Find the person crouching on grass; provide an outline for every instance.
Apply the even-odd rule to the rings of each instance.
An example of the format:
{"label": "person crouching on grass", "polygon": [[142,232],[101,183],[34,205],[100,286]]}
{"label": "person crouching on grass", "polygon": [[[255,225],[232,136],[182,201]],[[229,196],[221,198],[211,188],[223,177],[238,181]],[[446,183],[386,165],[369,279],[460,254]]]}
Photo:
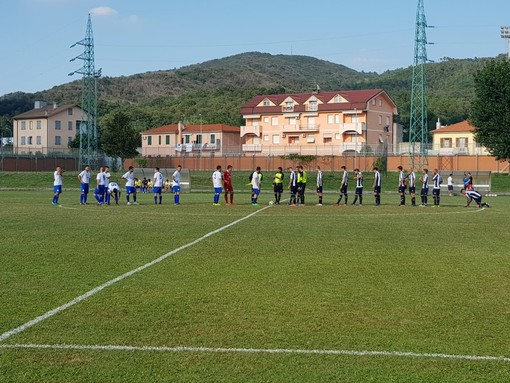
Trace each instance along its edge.
{"label": "person crouching on grass", "polygon": [[484,207],[490,207],[488,203],[482,203],[482,196],[479,192],[475,190],[471,190],[461,189],[461,193],[466,196],[467,202],[465,206],[465,207],[469,207],[472,201],[474,200],[477,204],[479,208]]}

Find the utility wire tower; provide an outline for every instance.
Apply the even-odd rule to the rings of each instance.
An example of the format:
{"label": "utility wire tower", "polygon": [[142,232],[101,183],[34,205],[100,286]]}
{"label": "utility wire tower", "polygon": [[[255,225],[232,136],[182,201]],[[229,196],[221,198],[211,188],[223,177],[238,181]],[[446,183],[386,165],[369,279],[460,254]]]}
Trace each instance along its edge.
{"label": "utility wire tower", "polygon": [[416,17],[415,43],[411,103],[410,119],[409,152],[409,165],[418,168],[422,168],[428,164],[428,154],[427,150],[428,138],[427,115],[426,88],[426,74],[427,52],[426,47],[427,43],[426,29],[428,26],[426,20],[423,0],[419,0]]}
{"label": "utility wire tower", "polygon": [[72,45],[71,48],[80,45],[84,47],[84,52],[78,56],[70,60],[71,62],[78,59],[83,61],[83,67],[68,74],[71,76],[75,74],[82,74],[82,100],[81,104],[82,112],[82,117],[79,130],[80,137],[79,160],[79,169],[83,169],[83,166],[88,165],[93,169],[97,169],[99,164],[98,134],[97,125],[97,80],[101,75],[101,69],[95,71],[94,54],[94,44],[91,19],[91,15],[89,13],[86,34],[84,39]]}

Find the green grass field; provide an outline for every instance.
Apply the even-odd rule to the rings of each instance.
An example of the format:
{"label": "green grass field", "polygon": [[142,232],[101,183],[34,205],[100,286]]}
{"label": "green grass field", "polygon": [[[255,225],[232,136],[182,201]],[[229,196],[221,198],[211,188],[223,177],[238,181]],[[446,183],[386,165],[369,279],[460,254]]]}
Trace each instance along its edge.
{"label": "green grass field", "polygon": [[[490,209],[464,208],[464,197],[443,197],[441,208],[399,208],[397,194],[383,194],[381,207],[374,207],[372,195],[366,193],[363,207],[333,207],[337,195],[326,195],[324,207],[267,206],[271,194],[262,194],[260,207],[251,207],[248,194],[236,194],[237,206],[212,206],[212,193],[183,194],[181,206],[173,206],[171,194],[165,194],[163,206],[152,205],[152,195],[139,195],[140,206],[101,206],[79,206],[79,191],[65,191],[60,198],[62,208],[51,206],[51,191],[47,190],[0,191],[2,245],[0,283],[0,381],[11,382],[506,382],[510,381],[510,310],[509,197],[483,198],[492,205]],[[61,306],[90,291],[90,296],[66,307]],[[101,290],[93,290],[119,276],[123,277]],[[143,266],[148,266],[130,276],[124,274]],[[312,193],[306,197],[313,205],[317,199]],[[148,263],[165,255],[158,263]]]}

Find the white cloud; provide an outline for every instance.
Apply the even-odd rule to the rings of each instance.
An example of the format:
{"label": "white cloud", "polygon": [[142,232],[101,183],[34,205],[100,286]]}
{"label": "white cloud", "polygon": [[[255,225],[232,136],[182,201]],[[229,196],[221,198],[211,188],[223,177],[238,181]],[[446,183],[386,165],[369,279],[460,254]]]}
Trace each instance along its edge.
{"label": "white cloud", "polygon": [[115,16],[119,13],[114,9],[109,7],[104,6],[100,6],[100,7],[93,8],[90,12],[93,16]]}

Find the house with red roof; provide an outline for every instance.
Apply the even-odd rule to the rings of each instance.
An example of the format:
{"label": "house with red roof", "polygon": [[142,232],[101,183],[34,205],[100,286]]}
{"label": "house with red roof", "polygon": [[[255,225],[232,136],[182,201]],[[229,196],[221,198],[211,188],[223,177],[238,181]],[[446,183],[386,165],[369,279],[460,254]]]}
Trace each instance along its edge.
{"label": "house with red roof", "polygon": [[141,132],[142,140],[142,157],[149,157],[190,156],[220,156],[228,154],[239,154],[241,145],[240,128],[237,126],[231,126],[220,124],[212,124],[186,125],[181,122],[180,123],[167,125]]}
{"label": "house with red roof", "polygon": [[292,154],[339,155],[350,153],[375,152],[382,150],[382,146],[396,148],[402,140],[402,127],[394,122],[394,116],[398,114],[396,105],[387,93],[382,89],[321,92],[317,90],[309,93],[266,95],[257,96],[243,106],[241,112],[245,121],[245,126],[241,126],[240,135],[245,141],[242,147],[244,153],[268,155]]}
{"label": "house with red roof", "polygon": [[470,124],[469,120],[465,120],[451,125],[442,126],[439,120],[436,125],[436,129],[432,131],[433,139],[432,149],[428,154],[451,155],[490,155],[486,149],[477,143],[474,137],[474,132],[475,128]]}

